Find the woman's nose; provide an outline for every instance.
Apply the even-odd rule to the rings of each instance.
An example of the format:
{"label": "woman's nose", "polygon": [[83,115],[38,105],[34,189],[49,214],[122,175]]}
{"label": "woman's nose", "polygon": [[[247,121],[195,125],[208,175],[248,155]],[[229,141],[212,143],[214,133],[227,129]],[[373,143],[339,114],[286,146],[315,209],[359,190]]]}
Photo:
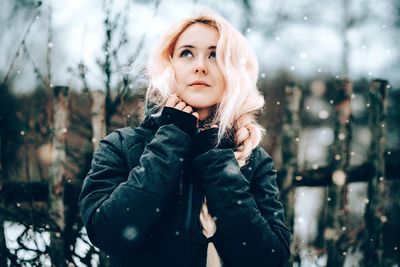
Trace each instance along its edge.
{"label": "woman's nose", "polygon": [[197,59],[195,63],[194,70],[195,74],[201,73],[203,74],[207,74],[208,72],[208,70],[205,62],[204,59],[198,58],[200,59]]}

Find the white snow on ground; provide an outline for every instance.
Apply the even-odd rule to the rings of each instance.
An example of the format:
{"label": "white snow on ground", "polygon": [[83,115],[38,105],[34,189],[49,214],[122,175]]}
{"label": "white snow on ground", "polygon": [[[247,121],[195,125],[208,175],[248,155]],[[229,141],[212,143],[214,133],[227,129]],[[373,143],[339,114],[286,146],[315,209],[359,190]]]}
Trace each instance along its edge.
{"label": "white snow on ground", "polygon": [[[297,187],[295,194],[295,221],[293,242],[297,242],[300,250],[300,255],[302,262],[301,266],[308,267],[315,267],[326,266],[327,259],[326,255],[317,256],[315,249],[311,245],[316,236],[318,220],[324,200],[326,187]],[[362,223],[364,214],[367,196],[367,184],[364,182],[357,182],[348,185],[348,210],[351,217],[352,224],[348,227],[351,229]],[[346,254],[346,258],[344,263],[344,267],[351,267],[360,266],[363,253],[358,250],[352,251],[349,249]]]}
{"label": "white snow on ground", "polygon": [[[14,222],[9,221],[5,221],[4,224],[6,242],[6,246],[12,251],[18,247],[17,239],[26,228],[24,225]],[[50,244],[50,233],[45,231],[45,232],[40,233],[30,230],[28,239],[24,240],[24,244],[29,248],[34,249],[39,249],[40,251],[44,251],[46,246]],[[86,255],[86,254],[89,249],[89,245],[80,239],[78,239],[75,246],[75,250],[76,254],[82,257]],[[20,251],[18,254],[18,258],[23,259],[29,259],[35,256],[34,252],[26,251]],[[41,267],[51,267],[50,257],[47,255],[42,255],[40,261],[41,259]],[[97,267],[99,262],[98,256],[95,256],[91,262],[91,267]],[[87,237],[85,228],[80,229],[82,236],[85,241],[90,243]],[[78,257],[74,257],[75,262],[77,267],[87,267],[79,261]]]}

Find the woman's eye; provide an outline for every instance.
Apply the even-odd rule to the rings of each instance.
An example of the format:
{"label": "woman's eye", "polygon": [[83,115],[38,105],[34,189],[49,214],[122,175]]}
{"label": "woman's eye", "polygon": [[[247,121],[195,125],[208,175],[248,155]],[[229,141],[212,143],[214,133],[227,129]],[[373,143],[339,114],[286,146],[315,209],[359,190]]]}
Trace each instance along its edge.
{"label": "woman's eye", "polygon": [[190,50],[186,49],[184,50],[180,53],[180,57],[184,57],[193,56],[192,52]]}
{"label": "woman's eye", "polygon": [[211,52],[209,57],[212,58],[216,58],[216,51],[213,51]]}

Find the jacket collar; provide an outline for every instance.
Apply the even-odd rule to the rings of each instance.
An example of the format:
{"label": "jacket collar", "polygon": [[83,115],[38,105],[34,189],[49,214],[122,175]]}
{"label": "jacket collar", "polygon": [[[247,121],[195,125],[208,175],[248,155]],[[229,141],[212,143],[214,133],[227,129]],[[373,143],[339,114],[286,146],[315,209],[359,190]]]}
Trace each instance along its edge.
{"label": "jacket collar", "polygon": [[[148,129],[155,131],[157,131],[160,126],[160,113],[156,113],[158,114],[150,114],[146,116],[140,125],[140,127]],[[217,147],[225,149],[228,148],[232,148],[232,149],[236,148],[236,145],[234,141],[234,130],[230,129],[221,141],[220,145]]]}

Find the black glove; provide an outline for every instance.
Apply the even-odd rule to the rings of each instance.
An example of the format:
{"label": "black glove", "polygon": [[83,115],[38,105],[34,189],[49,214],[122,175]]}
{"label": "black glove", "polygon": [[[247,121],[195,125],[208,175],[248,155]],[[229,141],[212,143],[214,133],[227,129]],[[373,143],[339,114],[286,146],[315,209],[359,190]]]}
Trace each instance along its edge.
{"label": "black glove", "polygon": [[195,157],[199,155],[204,153],[213,148],[224,149],[235,149],[236,145],[234,139],[234,130],[228,130],[228,131],[216,147],[217,143],[218,132],[219,128],[213,127],[205,130],[201,131],[194,135],[193,139],[192,156]]}
{"label": "black glove", "polygon": [[206,152],[211,149],[216,147],[217,141],[218,132],[219,128],[215,127],[216,128],[209,128],[205,130],[198,132],[193,138],[192,156],[195,157]]}
{"label": "black glove", "polygon": [[160,119],[160,126],[171,124],[173,124],[181,130],[188,134],[191,137],[193,137],[197,131],[197,118],[193,115],[175,108],[169,107],[164,107],[161,114]]}

